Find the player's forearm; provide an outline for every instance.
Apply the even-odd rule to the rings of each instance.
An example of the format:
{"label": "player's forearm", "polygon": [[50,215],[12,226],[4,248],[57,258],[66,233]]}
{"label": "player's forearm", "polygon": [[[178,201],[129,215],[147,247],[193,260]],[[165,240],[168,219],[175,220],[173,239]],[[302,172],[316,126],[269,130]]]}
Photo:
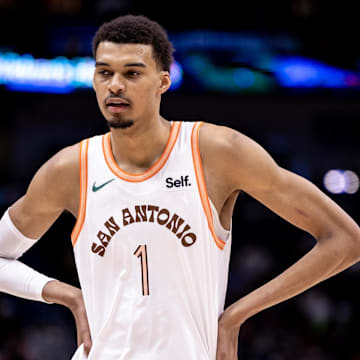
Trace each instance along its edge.
{"label": "player's forearm", "polygon": [[16,228],[7,210],[4,215],[0,220],[0,291],[31,300],[44,301],[42,297],[42,291],[45,285],[52,279],[38,272],[17,260],[25,252],[36,243],[37,239],[32,239],[25,236]]}
{"label": "player's forearm", "polygon": [[359,257],[360,239],[340,239],[330,238],[325,241],[320,242],[309,252],[297,262],[281,274],[272,280],[239,300],[230,306],[226,311],[226,317],[227,325],[238,327],[250,317],[261,311],[295,296],[347,268],[359,261]]}
{"label": "player's forearm", "polygon": [[41,295],[42,290],[47,283],[52,280],[52,279],[38,272],[17,260],[0,257],[0,291],[19,297],[31,300],[40,301],[44,301]]}

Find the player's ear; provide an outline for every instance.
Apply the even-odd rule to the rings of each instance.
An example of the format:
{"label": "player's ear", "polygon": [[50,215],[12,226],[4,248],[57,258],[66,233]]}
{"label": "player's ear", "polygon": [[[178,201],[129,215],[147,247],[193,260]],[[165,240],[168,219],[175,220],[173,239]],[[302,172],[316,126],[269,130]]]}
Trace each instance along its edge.
{"label": "player's ear", "polygon": [[170,75],[168,71],[161,71],[160,78],[160,83],[159,90],[160,94],[162,94],[164,93],[170,88],[171,84],[171,80]]}

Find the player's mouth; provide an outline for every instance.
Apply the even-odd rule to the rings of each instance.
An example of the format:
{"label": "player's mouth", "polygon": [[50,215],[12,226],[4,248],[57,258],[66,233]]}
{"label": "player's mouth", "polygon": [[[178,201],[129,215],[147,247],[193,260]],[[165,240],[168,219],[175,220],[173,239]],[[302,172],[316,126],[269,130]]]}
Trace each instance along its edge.
{"label": "player's mouth", "polygon": [[122,112],[128,109],[129,105],[127,104],[109,104],[111,105],[107,105],[108,110],[111,112],[117,113]]}
{"label": "player's mouth", "polygon": [[110,112],[117,113],[125,111],[129,108],[130,104],[126,101],[122,99],[118,98],[109,98],[105,103],[107,108]]}

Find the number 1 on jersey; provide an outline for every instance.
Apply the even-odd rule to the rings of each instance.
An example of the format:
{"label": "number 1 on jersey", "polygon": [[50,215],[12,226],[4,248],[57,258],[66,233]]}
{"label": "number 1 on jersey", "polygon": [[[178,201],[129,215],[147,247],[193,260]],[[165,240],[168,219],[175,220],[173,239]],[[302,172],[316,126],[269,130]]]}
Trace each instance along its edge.
{"label": "number 1 on jersey", "polygon": [[135,252],[134,251],[134,256],[141,257],[141,262],[142,282],[143,296],[148,296],[149,294],[149,287],[148,272],[147,251],[146,245],[139,245]]}

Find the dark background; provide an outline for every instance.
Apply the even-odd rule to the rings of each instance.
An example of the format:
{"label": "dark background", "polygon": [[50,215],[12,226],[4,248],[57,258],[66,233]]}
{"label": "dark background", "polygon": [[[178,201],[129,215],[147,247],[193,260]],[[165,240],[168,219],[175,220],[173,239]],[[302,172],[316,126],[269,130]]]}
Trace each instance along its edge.
{"label": "dark background", "polygon": [[[98,26],[118,15],[130,13],[146,15],[159,22],[172,34],[193,30],[206,30],[256,34],[260,37],[285,33],[300,43],[297,54],[319,60],[327,64],[359,73],[360,57],[358,14],[355,3],[306,0],[234,2],[156,1],[143,2],[136,0],[110,1],[63,0],[33,1],[0,0],[0,49],[32,54],[36,57],[51,58],[57,56],[90,56],[91,36]],[[166,94],[161,105],[164,118],[179,120],[202,120],[235,128],[259,142],[280,165],[309,179],[334,200],[359,223],[359,194],[331,194],[323,187],[323,177],[329,169],[349,169],[360,174],[359,147],[358,143],[360,114],[359,91],[355,89],[289,89],[277,87],[262,93],[228,93],[196,87],[190,90],[185,84],[183,88]],[[357,265],[295,298],[255,316],[242,326],[239,344],[239,358],[246,360],[360,360],[357,328],[360,318],[357,286],[359,269]],[[62,148],[90,136],[108,131],[97,107],[95,96],[91,90],[76,91],[70,94],[52,94],[9,91],[5,86],[0,86],[1,111],[0,132],[0,210],[3,211],[22,195],[35,172],[46,160]],[[283,271],[313,246],[315,241],[311,236],[290,225],[245,194],[241,194],[236,205],[233,221],[233,244],[226,304],[230,304]],[[0,360],[69,359],[76,348],[76,332],[70,312],[60,306],[35,303],[0,294]],[[72,252],[70,233],[75,222],[70,214],[63,214],[42,240],[22,257],[24,262],[46,274],[74,285],[78,283]],[[69,46],[62,43],[64,32],[69,32],[73,41]]]}

